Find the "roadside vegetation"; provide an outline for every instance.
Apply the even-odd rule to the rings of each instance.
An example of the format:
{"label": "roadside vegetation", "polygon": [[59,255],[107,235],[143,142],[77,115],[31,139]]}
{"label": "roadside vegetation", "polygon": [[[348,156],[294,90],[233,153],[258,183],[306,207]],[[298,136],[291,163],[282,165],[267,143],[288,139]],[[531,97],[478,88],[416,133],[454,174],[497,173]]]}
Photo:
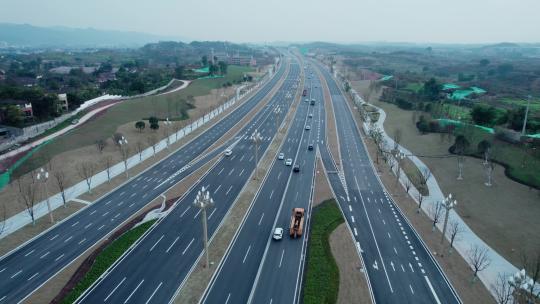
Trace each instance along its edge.
{"label": "roadside vegetation", "polygon": [[334,199],[325,201],[313,209],[309,243],[308,247],[306,271],[306,276],[303,289],[303,303],[308,304],[328,304],[337,302],[339,287],[339,270],[331,251],[329,241],[330,233],[345,221]]}
{"label": "roadside vegetation", "polygon": [[[55,156],[61,153],[93,145],[98,141],[107,140],[117,131],[118,127],[124,124],[141,120],[147,120],[151,117],[157,117],[160,121],[169,118],[173,120],[184,120],[186,124],[192,122],[187,112],[194,107],[195,97],[207,95],[213,90],[218,90],[218,94],[229,88],[228,83],[236,83],[242,80],[244,74],[253,70],[249,67],[235,66],[229,66],[227,75],[221,78],[213,78],[196,80],[183,90],[166,95],[144,97],[126,101],[108,109],[103,113],[74,130],[54,140],[54,142],[33,155],[13,172],[13,177],[16,178],[32,170],[44,165]],[[214,96],[222,100],[223,97]]]}
{"label": "roadside vegetation", "polygon": [[66,296],[60,303],[74,303],[76,299],[96,281],[113,263],[119,259],[121,255],[143,235],[153,224],[156,220],[152,220],[128,231],[122,235],[105,248],[103,250],[96,258],[91,268],[70,292]]}

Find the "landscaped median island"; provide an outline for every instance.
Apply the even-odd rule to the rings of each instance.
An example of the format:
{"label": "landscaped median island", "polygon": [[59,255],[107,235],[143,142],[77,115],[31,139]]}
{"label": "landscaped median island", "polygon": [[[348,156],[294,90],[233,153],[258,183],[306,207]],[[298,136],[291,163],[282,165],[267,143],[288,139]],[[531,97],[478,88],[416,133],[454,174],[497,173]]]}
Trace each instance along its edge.
{"label": "landscaped median island", "polygon": [[314,303],[336,303],[338,298],[339,284],[339,270],[331,251],[329,240],[330,235],[344,220],[341,212],[334,199],[332,199],[325,201],[313,209],[313,216],[308,247],[306,273],[303,289],[303,303],[307,304]]}
{"label": "landscaped median island", "polygon": [[90,269],[86,273],[78,282],[71,291],[64,296],[63,299],[56,299],[52,302],[65,303],[74,303],[76,299],[94,283],[102,274],[126,252],[150,227],[154,224],[156,220],[151,220],[127,231],[102,250],[96,257]]}

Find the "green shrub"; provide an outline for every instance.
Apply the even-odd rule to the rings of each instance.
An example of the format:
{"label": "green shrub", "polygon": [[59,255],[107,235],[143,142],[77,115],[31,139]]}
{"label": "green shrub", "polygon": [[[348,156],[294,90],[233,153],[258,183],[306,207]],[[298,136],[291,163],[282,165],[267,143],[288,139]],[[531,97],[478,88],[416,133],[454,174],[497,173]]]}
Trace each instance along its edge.
{"label": "green shrub", "polygon": [[339,287],[339,270],[332,254],[329,242],[329,237],[332,231],[344,221],[341,213],[335,201],[333,200],[327,200],[320,205],[314,210],[307,258],[306,275],[306,279],[304,282],[304,288],[303,303],[308,304],[329,304],[337,302]]}

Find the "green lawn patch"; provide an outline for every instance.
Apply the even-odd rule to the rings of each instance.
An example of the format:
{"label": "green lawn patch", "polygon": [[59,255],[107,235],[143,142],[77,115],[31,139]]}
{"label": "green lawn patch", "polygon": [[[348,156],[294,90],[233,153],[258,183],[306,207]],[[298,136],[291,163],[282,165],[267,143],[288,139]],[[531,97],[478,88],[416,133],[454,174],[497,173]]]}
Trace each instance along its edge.
{"label": "green lawn patch", "polygon": [[313,210],[313,217],[311,225],[310,238],[308,248],[306,274],[306,278],[304,282],[303,303],[308,304],[328,304],[337,302],[339,287],[339,270],[331,251],[329,240],[329,236],[334,229],[344,222],[342,215],[334,199],[324,202]]}
{"label": "green lawn patch", "polygon": [[104,249],[96,258],[91,268],[81,280],[62,301],[62,303],[72,303],[99,278],[132,244],[136,241],[151,227],[155,220],[152,220],[141,225],[126,232]]}
{"label": "green lawn patch", "polygon": [[423,84],[421,83],[408,83],[405,88],[405,90],[408,90],[417,93],[423,88]]}

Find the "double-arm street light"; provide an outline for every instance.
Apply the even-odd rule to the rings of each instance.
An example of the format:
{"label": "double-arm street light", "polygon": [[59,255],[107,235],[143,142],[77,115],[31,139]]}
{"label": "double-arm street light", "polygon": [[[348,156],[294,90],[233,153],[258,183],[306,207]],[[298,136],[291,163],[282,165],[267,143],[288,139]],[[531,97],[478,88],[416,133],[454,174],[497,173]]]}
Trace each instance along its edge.
{"label": "double-arm street light", "polygon": [[444,239],[448,221],[450,209],[451,211],[457,204],[457,200],[456,200],[452,198],[452,194],[450,194],[445,198],[443,199],[442,204],[442,205],[445,209],[446,210],[445,217],[441,239],[441,244],[443,244]]}
{"label": "double-arm street light", "polygon": [[251,136],[250,139],[253,141],[255,150],[255,179],[258,180],[258,152],[260,143],[262,140],[263,139],[259,131],[257,130],[255,130]]}
{"label": "double-arm street light", "polygon": [[37,174],[37,179],[43,183],[47,206],[51,224],[52,223],[54,223],[54,219],[51,206],[50,203],[48,192],[47,184],[49,176],[49,172],[45,171],[42,167]]}
{"label": "double-arm street light", "polygon": [[209,191],[203,186],[201,190],[198,192],[196,197],[193,203],[193,206],[201,209],[201,217],[203,228],[203,232],[204,248],[206,260],[204,267],[209,267],[208,239],[207,222],[206,209],[214,206],[214,202],[210,195]]}
{"label": "double-arm street light", "polygon": [[400,178],[401,164],[402,161],[405,157],[405,153],[398,149],[397,149],[394,154],[394,158],[396,159],[397,164],[396,183],[398,183]]}
{"label": "double-arm street light", "polygon": [[126,179],[129,179],[129,175],[128,171],[127,162],[129,152],[128,147],[128,143],[127,139],[123,136],[118,141],[118,143],[125,168]]}

